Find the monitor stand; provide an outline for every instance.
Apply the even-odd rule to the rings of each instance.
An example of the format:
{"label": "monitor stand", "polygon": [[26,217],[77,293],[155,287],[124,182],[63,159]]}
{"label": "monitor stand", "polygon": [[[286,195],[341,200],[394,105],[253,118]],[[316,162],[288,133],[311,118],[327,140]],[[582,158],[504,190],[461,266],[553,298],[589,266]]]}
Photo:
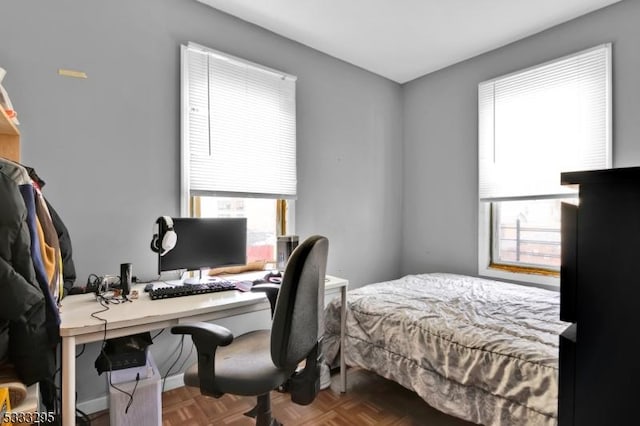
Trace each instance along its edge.
{"label": "monitor stand", "polygon": [[186,279],[182,282],[186,285],[190,285],[205,284],[210,282],[210,280],[209,280],[205,278],[205,279],[194,277],[190,277]]}
{"label": "monitor stand", "polygon": [[[203,274],[202,270],[200,270],[197,277],[188,277],[183,279],[183,284],[188,285],[206,284],[207,283],[211,281],[211,280],[206,274],[203,279]],[[188,273],[187,271],[185,274]]]}

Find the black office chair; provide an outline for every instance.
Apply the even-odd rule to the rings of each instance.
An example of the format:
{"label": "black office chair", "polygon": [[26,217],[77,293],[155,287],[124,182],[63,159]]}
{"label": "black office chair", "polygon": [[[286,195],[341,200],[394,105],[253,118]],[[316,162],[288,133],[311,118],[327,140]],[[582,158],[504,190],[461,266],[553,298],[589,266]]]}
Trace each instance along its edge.
{"label": "black office chair", "polygon": [[[256,416],[256,426],[277,426],[279,422],[271,417],[270,391],[276,389],[290,379],[289,386],[292,402],[303,405],[311,403],[319,391],[321,352],[320,332],[325,275],[329,241],[323,236],[312,236],[299,245],[289,258],[276,301],[271,330],[253,331],[234,338],[229,329],[209,323],[200,323],[172,327],[172,334],[190,334],[197,349],[198,363],[186,371],[184,377],[185,385],[199,387],[202,394],[217,397],[227,393],[246,396],[257,396],[257,406],[246,415]],[[304,369],[298,367],[304,361]]]}

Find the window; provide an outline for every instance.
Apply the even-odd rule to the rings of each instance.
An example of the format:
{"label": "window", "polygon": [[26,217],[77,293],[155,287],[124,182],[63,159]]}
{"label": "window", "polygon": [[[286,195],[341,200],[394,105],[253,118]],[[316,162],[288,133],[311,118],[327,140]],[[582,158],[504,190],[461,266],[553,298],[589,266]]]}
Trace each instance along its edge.
{"label": "window", "polygon": [[491,204],[493,220],[491,224],[492,234],[492,262],[494,266],[502,265],[506,267],[519,267],[552,271],[559,271],[560,265],[560,211],[561,201],[571,202],[571,198],[559,200],[547,199],[535,200],[495,202]]}
{"label": "window", "polygon": [[560,202],[577,202],[575,189],[560,186],[560,172],[611,168],[611,151],[610,124],[611,110],[610,57],[611,46],[606,44],[528,69],[481,83],[479,91],[479,274],[546,284],[556,283],[560,265]]}
{"label": "window", "polygon": [[287,219],[292,217],[293,201],[296,196],[296,142],[295,77],[192,43],[182,47],[182,158],[181,179],[182,183],[181,212],[183,216],[210,217],[248,217],[248,261],[262,260],[275,261],[276,235],[286,233]]}
{"label": "window", "polygon": [[203,197],[197,196],[192,198],[192,202],[195,207],[191,216],[200,217],[247,217],[247,262],[266,261],[270,263],[276,261],[277,236],[287,233],[286,224],[291,224],[292,220],[287,218],[293,216],[287,211],[290,204],[283,200],[279,200],[263,198],[219,197]]}

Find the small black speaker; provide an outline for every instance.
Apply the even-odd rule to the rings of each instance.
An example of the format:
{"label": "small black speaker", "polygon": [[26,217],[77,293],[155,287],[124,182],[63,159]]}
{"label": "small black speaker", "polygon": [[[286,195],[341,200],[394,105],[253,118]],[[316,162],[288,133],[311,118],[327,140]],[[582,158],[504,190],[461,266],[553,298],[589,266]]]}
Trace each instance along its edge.
{"label": "small black speaker", "polygon": [[132,263],[124,263],[120,265],[120,288],[124,296],[129,294],[132,283]]}

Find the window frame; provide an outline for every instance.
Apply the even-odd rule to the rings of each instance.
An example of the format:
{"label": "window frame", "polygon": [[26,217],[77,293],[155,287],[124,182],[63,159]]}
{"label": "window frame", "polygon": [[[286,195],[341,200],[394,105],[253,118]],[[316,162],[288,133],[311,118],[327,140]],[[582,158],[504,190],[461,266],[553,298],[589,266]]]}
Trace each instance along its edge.
{"label": "window frame", "polygon": [[[496,262],[497,253],[500,248],[499,239],[500,241],[500,217],[499,202],[489,202],[491,219],[490,220],[491,231],[490,234],[491,240],[490,267],[518,273],[531,273],[559,277],[560,267],[546,267],[540,264],[533,263],[503,260],[499,262]],[[573,202],[577,200],[577,194],[570,194],[562,198],[554,197],[518,200],[509,200],[512,201],[546,201]],[[525,239],[521,239],[524,243],[531,242]],[[529,232],[525,228],[525,232]],[[561,232],[560,228],[557,232]],[[557,244],[560,245],[560,240]]]}
{"label": "window frame", "polygon": [[[218,197],[242,199],[268,199],[276,201],[276,210],[279,203],[275,200],[282,200],[286,203],[284,218],[276,211],[276,221],[273,225],[276,237],[289,233],[295,233],[295,202],[297,187],[293,194],[245,193],[218,191],[207,193],[192,190],[190,180],[190,155],[191,143],[189,139],[190,135],[189,92],[189,64],[186,59],[189,48],[227,58],[231,61],[247,65],[257,70],[271,74],[277,74],[280,78],[295,82],[297,77],[216,50],[190,42],[181,46],[181,79],[180,98],[181,146],[180,155],[181,159],[180,186],[180,216],[185,217],[200,217],[199,204],[200,197]],[[294,115],[294,130],[296,120]],[[294,167],[295,165],[295,152],[294,154]],[[294,97],[294,108],[296,102]]]}
{"label": "window frame", "polygon": [[479,201],[479,218],[478,223],[479,229],[478,248],[478,275],[505,280],[525,282],[545,287],[556,288],[560,285],[559,278],[559,272],[555,273],[545,268],[519,266],[493,263],[492,258],[493,242],[492,233],[494,226],[492,225],[493,219],[491,211],[493,202],[487,202]]}
{"label": "window frame", "polygon": [[[297,197],[297,183],[292,193],[233,192],[220,190],[210,191],[202,191],[192,190],[191,185],[190,153],[191,147],[190,137],[189,88],[189,67],[187,56],[190,49],[223,58],[227,58],[231,62],[243,64],[265,73],[278,75],[281,79],[286,79],[294,82],[294,110],[295,108],[295,83],[297,77],[232,55],[191,42],[186,45],[181,45],[181,80],[180,97],[181,101],[180,110],[181,135],[180,152],[180,216],[189,217],[193,213],[192,197],[201,196],[240,198],[253,198],[276,199],[286,197],[289,207],[288,211],[294,211],[295,201]],[[295,225],[290,217],[287,223]],[[295,171],[295,160],[296,154],[294,153],[293,162]],[[296,119],[294,113],[294,131]]]}
{"label": "window frame", "polygon": [[[555,194],[548,197],[542,196],[532,196],[514,197],[507,199],[483,200],[478,197],[478,275],[505,280],[524,282],[546,288],[557,289],[560,284],[560,270],[556,271],[542,267],[527,265],[514,265],[510,263],[493,263],[493,253],[496,245],[494,241],[497,236],[496,223],[493,204],[497,202],[519,199],[523,201],[561,198]],[[606,56],[606,114],[605,118],[606,128],[605,132],[607,153],[606,162],[606,168],[610,168],[612,164],[612,61],[612,46],[610,42],[596,46],[498,77],[490,80],[492,81],[522,73],[596,49],[604,47]],[[577,198],[577,194],[565,194],[563,198]],[[478,143],[480,142],[481,126],[478,122]],[[478,109],[480,104],[478,99]]]}

